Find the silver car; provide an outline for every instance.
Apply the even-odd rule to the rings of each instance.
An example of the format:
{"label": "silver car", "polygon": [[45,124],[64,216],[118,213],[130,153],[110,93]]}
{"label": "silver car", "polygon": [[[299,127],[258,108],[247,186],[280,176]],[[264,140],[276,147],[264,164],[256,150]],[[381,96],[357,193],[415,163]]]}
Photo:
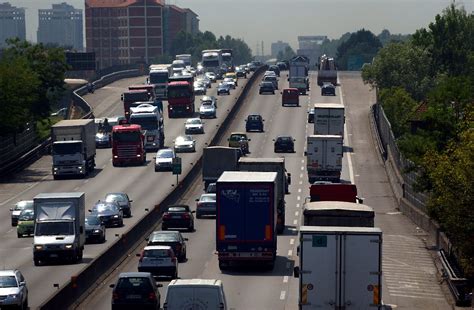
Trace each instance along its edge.
{"label": "silver car", "polygon": [[172,164],[173,160],[176,156],[174,150],[172,149],[162,149],[157,152],[155,159],[155,172],[157,172],[161,170],[172,170]]}
{"label": "silver car", "polygon": [[199,118],[189,118],[191,119],[187,119],[185,123],[185,134],[191,134],[195,133],[202,134],[204,133],[203,123],[201,119]]}
{"label": "silver car", "polygon": [[174,150],[176,153],[181,152],[195,152],[196,150],[195,145],[195,141],[192,137],[188,135],[183,135],[185,136],[179,136],[175,139]]}
{"label": "silver car", "polygon": [[23,200],[25,201],[20,201],[16,203],[14,208],[10,208],[11,214],[11,226],[16,226],[18,223],[18,219],[22,210],[29,208],[29,209],[33,209],[33,201],[31,200]]}
{"label": "silver car", "polygon": [[215,83],[217,81],[217,77],[215,73],[213,72],[206,72],[205,75],[212,83]]}
{"label": "silver car", "polygon": [[21,309],[28,309],[28,290],[25,279],[22,274],[19,270],[0,270],[0,309],[8,307],[15,307]]}
{"label": "silver car", "polygon": [[215,118],[217,117],[216,112],[216,105],[211,101],[203,101],[199,109],[199,114],[200,118]]}
{"label": "silver car", "polygon": [[223,82],[229,84],[233,90],[234,89],[236,88],[236,83],[234,79],[232,78],[226,77],[228,78],[224,78]]}
{"label": "silver car", "polygon": [[199,218],[210,215],[215,217],[217,208],[216,205],[216,194],[214,193],[204,193],[206,194],[202,194],[200,198],[196,200],[197,204],[196,205],[196,217]]}

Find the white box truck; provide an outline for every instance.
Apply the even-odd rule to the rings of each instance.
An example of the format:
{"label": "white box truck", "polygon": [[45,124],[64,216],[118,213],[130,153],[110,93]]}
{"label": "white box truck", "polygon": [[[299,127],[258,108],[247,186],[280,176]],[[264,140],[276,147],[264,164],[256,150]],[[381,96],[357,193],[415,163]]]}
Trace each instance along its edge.
{"label": "white box truck", "polygon": [[52,171],[54,179],[63,176],[76,176],[85,177],[88,173],[93,171],[95,167],[96,144],[95,139],[96,132],[94,119],[78,119],[74,120],[62,120],[51,127],[52,149],[52,156],[53,162]]}
{"label": "white box truck", "polygon": [[344,128],[345,118],[344,113],[345,109],[343,104],[335,104],[331,103],[329,104],[315,104],[314,107],[315,114],[314,115],[314,135],[339,135],[344,137]]}
{"label": "white box truck", "polygon": [[277,172],[277,199],[278,203],[277,210],[278,215],[277,218],[277,233],[283,233],[285,225],[285,194],[289,193],[289,186],[291,183],[291,174],[286,172],[285,163],[285,158],[282,157],[278,158],[259,158],[241,157],[238,162],[239,166],[239,171],[269,172]]}
{"label": "white box truck", "polygon": [[238,148],[219,146],[211,146],[203,149],[202,174],[202,178],[205,184],[205,189],[211,183],[215,183],[219,178],[224,171],[238,171],[238,162],[240,155],[240,151]]}
{"label": "white box truck", "polygon": [[79,263],[82,259],[85,241],[85,193],[81,192],[65,192],[63,193],[41,193],[34,197],[34,205],[35,223],[33,247],[33,258],[35,266],[48,261],[61,261],[65,260]]}
{"label": "white box truck", "polygon": [[378,228],[358,227],[300,226],[300,241],[299,266],[294,268],[294,276],[299,278],[299,309],[330,309],[334,310],[355,309],[381,309],[382,285],[382,231]]}
{"label": "white box truck", "polygon": [[343,137],[339,135],[311,135],[307,137],[307,148],[305,154],[307,158],[307,172],[309,181],[311,184],[317,181],[326,181],[339,182],[342,168],[343,146]]}

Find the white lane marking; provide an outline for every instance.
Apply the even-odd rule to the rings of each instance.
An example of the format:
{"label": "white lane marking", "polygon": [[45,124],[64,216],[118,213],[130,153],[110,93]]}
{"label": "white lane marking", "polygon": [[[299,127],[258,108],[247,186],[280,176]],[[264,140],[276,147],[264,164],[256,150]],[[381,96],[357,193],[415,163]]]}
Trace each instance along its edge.
{"label": "white lane marking", "polygon": [[304,163],[304,159],[302,159],[301,162]]}
{"label": "white lane marking", "polygon": [[292,238],[290,240],[290,245],[293,245],[295,240],[296,239]]}
{"label": "white lane marking", "polygon": [[281,291],[280,298],[280,300],[284,300],[286,295],[286,291]]}
{"label": "white lane marking", "polygon": [[80,187],[78,186],[74,188],[74,192],[75,191],[79,190]]}
{"label": "white lane marking", "polygon": [[302,199],[301,198],[300,196],[297,196],[297,199],[298,201]]}
{"label": "white lane marking", "polygon": [[300,204],[296,204],[296,208],[299,208],[300,206]]}
{"label": "white lane marking", "polygon": [[287,283],[289,279],[289,277],[288,276],[284,276],[283,279],[283,283]]}
{"label": "white lane marking", "polygon": [[295,216],[299,216],[299,211],[295,211]]}
{"label": "white lane marking", "polygon": [[301,173],[300,176],[300,178],[303,178],[303,173]]}
{"label": "white lane marking", "polygon": [[0,203],[0,206],[2,206],[6,204],[15,199],[29,190],[36,186],[48,177],[50,176],[49,174],[41,178],[39,182],[34,183],[19,193],[15,195],[9,199]]}
{"label": "white lane marking", "polygon": [[293,250],[289,250],[288,253],[288,257],[291,257],[293,253]]}
{"label": "white lane marking", "polygon": [[297,225],[298,221],[295,219],[293,222],[294,225]]}
{"label": "white lane marking", "polygon": [[[354,173],[353,168],[351,156],[352,158],[352,156],[350,152],[347,153],[348,162],[349,174],[351,183],[354,184]],[[348,146],[349,144],[349,142],[347,128],[347,123],[345,123],[344,126],[344,138],[347,144]],[[340,102],[343,106],[344,104],[342,86],[341,84],[340,88],[340,92],[341,94],[340,98]],[[346,121],[348,120],[346,117]]]}
{"label": "white lane marking", "polygon": [[299,187],[298,192],[301,193],[301,188],[300,189]]}
{"label": "white lane marking", "polygon": [[304,170],[305,167],[303,166],[302,165],[301,170]]}
{"label": "white lane marking", "polygon": [[303,182],[301,181],[299,181],[299,185],[302,185]]}

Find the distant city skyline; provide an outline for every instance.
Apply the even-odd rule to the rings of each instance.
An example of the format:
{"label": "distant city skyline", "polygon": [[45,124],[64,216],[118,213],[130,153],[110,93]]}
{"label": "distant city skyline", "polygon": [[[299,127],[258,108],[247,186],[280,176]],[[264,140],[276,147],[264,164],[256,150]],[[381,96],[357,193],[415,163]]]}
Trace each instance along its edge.
{"label": "distant city skyline", "polygon": [[[175,4],[181,7],[188,7],[199,15],[201,31],[209,30],[217,36],[226,35],[243,39],[255,53],[258,44],[263,40],[265,54],[270,54],[271,43],[281,40],[290,44],[293,49],[297,49],[297,35],[326,35],[332,39],[338,38],[346,32],[353,32],[364,28],[378,35],[383,29],[387,29],[394,34],[410,34],[420,28],[425,27],[453,1],[451,0],[335,0],[330,1],[304,0],[260,0],[256,1],[244,0],[237,1],[229,0],[167,0],[166,4]],[[52,4],[65,2],[79,9],[84,9],[84,0],[69,0],[65,1],[43,0],[0,0],[0,2],[8,2],[15,6],[26,8],[26,39],[36,43],[36,32],[38,28],[38,9],[50,8]],[[455,5],[462,5],[469,13],[474,11],[474,1],[458,0]]]}

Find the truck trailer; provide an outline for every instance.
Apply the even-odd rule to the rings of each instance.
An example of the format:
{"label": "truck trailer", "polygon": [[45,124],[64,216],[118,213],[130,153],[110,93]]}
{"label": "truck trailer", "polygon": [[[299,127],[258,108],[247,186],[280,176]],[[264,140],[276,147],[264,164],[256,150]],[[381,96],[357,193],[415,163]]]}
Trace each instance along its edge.
{"label": "truck trailer", "polygon": [[41,193],[34,197],[34,204],[35,223],[33,247],[33,258],[35,266],[50,261],[65,261],[79,262],[82,260],[85,241],[85,193],[81,192],[66,192],[64,193]]}
{"label": "truck trailer", "polygon": [[256,264],[265,266],[269,269],[273,269],[277,251],[277,234],[276,230],[277,212],[276,201],[277,189],[276,185],[277,179],[277,172],[231,172],[225,171],[217,181],[216,248],[220,269],[224,270],[235,264]]}
{"label": "truck trailer", "polygon": [[240,151],[238,148],[219,146],[211,146],[203,149],[202,174],[202,178],[206,189],[210,183],[215,183],[219,178],[224,171],[238,171],[238,162],[240,155]]}
{"label": "truck trailer", "polygon": [[307,170],[309,182],[313,183],[316,181],[324,181],[339,182],[342,168],[343,146],[343,137],[339,135],[311,135],[307,137],[307,148],[305,154],[307,158]]}
{"label": "truck trailer", "polygon": [[298,305],[299,309],[325,309],[329,310],[360,309],[381,309],[382,305],[381,299],[382,295],[382,232],[379,228],[355,227],[344,227],[300,226],[300,239],[299,266],[294,267],[294,276],[299,278],[299,300]]}
{"label": "truck trailer", "polygon": [[285,194],[289,194],[289,186],[291,183],[291,174],[286,172],[285,163],[285,158],[282,157],[278,158],[257,158],[243,157],[239,159],[239,171],[271,172],[277,172],[277,211],[278,215],[277,220],[277,232],[281,234],[284,230],[285,224]]}
{"label": "truck trailer", "polygon": [[95,165],[96,146],[95,137],[96,132],[94,119],[79,119],[75,120],[63,120],[55,124],[51,127],[52,149],[52,161],[53,159],[52,170],[53,178],[56,179],[63,176],[74,176],[85,177],[90,172],[94,171]]}
{"label": "truck trailer", "polygon": [[314,128],[313,135],[338,135],[344,137],[344,127],[345,119],[344,112],[345,110],[344,105],[340,104],[329,103],[325,103],[321,104],[314,104]]}
{"label": "truck trailer", "polygon": [[316,202],[309,202],[304,204],[303,213],[303,225],[308,226],[335,226],[358,227],[374,227],[375,212],[372,208],[364,204],[351,202],[335,201],[320,201]]}

